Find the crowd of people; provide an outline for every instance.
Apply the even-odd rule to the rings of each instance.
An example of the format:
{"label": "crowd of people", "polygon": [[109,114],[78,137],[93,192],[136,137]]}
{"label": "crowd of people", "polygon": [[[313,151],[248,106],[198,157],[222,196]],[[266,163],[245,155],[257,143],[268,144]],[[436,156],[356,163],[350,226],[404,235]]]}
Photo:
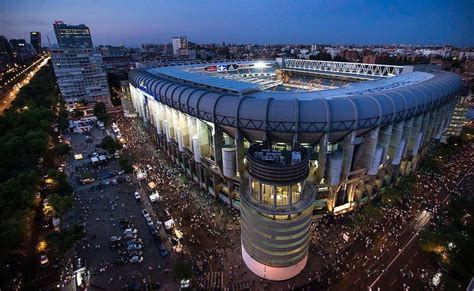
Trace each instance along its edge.
{"label": "crowd of people", "polygon": [[[355,271],[364,272],[367,277],[379,275],[387,264],[382,258],[393,248],[400,248],[399,241],[401,237],[412,230],[420,211],[426,210],[436,217],[444,206],[444,200],[447,194],[461,195],[460,190],[454,187],[463,174],[467,172],[474,159],[471,145],[466,145],[455,154],[440,165],[440,171],[423,172],[417,175],[417,183],[413,192],[399,204],[379,206],[383,215],[370,218],[363,227],[357,224],[357,211],[340,216],[326,215],[314,218],[311,227],[310,257],[314,263],[288,285],[290,289],[312,281],[327,285],[331,285],[340,280],[347,274]],[[153,182],[156,186],[148,191],[157,191],[163,199],[154,206],[158,218],[166,208],[175,220],[176,226],[184,235],[181,241],[182,250],[178,257],[189,261],[198,272],[224,272],[227,280],[230,284],[243,280],[249,280],[261,287],[269,286],[273,283],[258,279],[245,267],[240,254],[240,231],[238,211],[219,201],[212,195],[200,189],[196,183],[186,177],[186,172],[169,161],[153,142],[151,136],[138,120],[115,120],[121,127],[128,151],[134,156],[135,169],[146,169],[148,164],[154,169],[147,172],[146,182]],[[427,276],[422,272],[416,274],[410,271],[402,272],[401,276],[405,278]],[[358,268],[363,265],[368,267]]]}

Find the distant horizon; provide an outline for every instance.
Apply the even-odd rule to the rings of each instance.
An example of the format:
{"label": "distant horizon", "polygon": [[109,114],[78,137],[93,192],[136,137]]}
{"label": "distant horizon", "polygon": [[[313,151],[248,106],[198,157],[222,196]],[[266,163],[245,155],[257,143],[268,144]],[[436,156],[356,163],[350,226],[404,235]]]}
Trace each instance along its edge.
{"label": "distant horizon", "polygon": [[317,44],[357,46],[384,45],[441,46],[474,47],[474,4],[468,0],[449,2],[440,0],[428,1],[358,1],[354,3],[341,0],[337,1],[301,1],[271,0],[222,1],[204,0],[198,3],[190,0],[175,1],[156,1],[140,0],[131,2],[107,0],[97,2],[92,0],[58,2],[53,0],[38,1],[30,0],[5,0],[0,6],[0,33],[9,39],[20,38],[28,40],[30,31],[39,31],[42,35],[42,45],[48,47],[47,35],[52,43],[56,42],[52,26],[55,20],[62,20],[68,24],[85,24],[90,28],[94,45],[124,45],[128,47],[138,47],[142,44],[161,44],[170,43],[173,36],[180,35],[187,36],[188,40],[200,44],[219,44],[223,42],[242,45],[248,44],[269,45],[306,45]]}

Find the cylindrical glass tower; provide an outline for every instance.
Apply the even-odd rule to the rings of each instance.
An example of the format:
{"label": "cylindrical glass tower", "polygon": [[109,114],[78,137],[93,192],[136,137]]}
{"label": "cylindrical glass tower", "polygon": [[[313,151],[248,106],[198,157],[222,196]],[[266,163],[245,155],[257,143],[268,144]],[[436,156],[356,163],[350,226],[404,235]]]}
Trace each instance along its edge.
{"label": "cylindrical glass tower", "polygon": [[247,267],[254,273],[260,277],[271,280],[286,280],[299,274],[307,262],[309,239],[309,235],[314,197],[314,190],[310,183],[305,182],[309,172],[309,153],[304,147],[291,151],[274,149],[258,144],[250,146],[247,155],[247,173],[242,177],[241,192],[241,224],[242,254]]}

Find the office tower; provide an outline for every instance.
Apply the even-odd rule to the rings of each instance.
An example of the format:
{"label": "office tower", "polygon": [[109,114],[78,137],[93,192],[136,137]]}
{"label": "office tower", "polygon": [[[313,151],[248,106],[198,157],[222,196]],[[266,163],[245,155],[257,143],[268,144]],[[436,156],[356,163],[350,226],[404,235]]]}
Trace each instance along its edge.
{"label": "office tower", "polygon": [[26,43],[25,39],[10,39],[10,44],[12,48],[13,52],[13,55],[16,62],[22,63],[26,61],[33,56],[35,52],[33,48],[30,44]]}
{"label": "office tower", "polygon": [[109,103],[110,93],[108,86],[107,77],[104,68],[102,55],[92,47],[91,37],[87,26],[83,25],[68,25],[57,21],[53,25],[57,38],[59,48],[52,49],[52,60],[55,73],[60,91],[66,103],[72,107],[75,102],[82,101],[89,103],[99,102]]}
{"label": "office tower", "polygon": [[6,67],[14,62],[13,52],[9,42],[8,41],[6,37],[0,35],[0,70],[2,70],[6,68]]}
{"label": "office tower", "polygon": [[30,32],[30,42],[32,46],[33,46],[37,53],[39,53],[41,48],[41,33],[39,32]]}
{"label": "office tower", "polygon": [[53,26],[58,44],[59,48],[69,48],[73,47],[78,48],[78,47],[89,48],[93,47],[91,36],[89,28],[85,24],[74,25],[64,24],[64,21],[55,21]]}

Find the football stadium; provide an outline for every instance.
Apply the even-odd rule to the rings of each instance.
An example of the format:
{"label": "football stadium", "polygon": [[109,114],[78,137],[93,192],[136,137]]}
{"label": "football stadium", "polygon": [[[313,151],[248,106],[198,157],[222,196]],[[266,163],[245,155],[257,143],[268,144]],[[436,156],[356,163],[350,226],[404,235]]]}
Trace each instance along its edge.
{"label": "football stadium", "polygon": [[441,138],[449,125],[461,85],[460,76],[427,66],[398,66],[279,58],[271,61],[231,61],[208,63],[183,63],[167,66],[136,69],[129,72],[130,89],[133,105],[160,147],[168,157],[206,191],[233,207],[240,209],[242,256],[248,268],[258,276],[271,280],[286,280],[299,274],[308,260],[309,233],[312,215],[324,213],[340,214],[361,206],[398,178],[416,169],[429,144]]}

